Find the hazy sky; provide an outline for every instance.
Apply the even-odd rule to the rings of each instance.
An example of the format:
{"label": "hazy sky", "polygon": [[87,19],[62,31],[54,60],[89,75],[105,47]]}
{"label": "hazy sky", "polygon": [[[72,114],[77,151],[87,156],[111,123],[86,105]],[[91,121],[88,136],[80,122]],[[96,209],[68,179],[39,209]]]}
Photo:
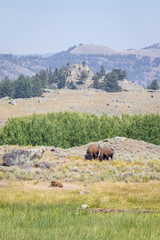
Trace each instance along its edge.
{"label": "hazy sky", "polygon": [[115,50],[125,50],[129,48],[141,48],[160,42],[160,0],[74,0],[0,0],[0,53],[27,54],[52,53],[65,50],[74,45],[79,45],[80,43],[104,45]]}

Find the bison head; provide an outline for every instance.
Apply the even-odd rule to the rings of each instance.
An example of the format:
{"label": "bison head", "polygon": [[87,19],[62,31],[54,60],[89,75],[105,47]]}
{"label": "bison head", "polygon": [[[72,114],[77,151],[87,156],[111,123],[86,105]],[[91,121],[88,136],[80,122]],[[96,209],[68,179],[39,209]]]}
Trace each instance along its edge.
{"label": "bison head", "polygon": [[92,160],[92,158],[91,154],[87,153],[85,156],[85,159],[88,160]]}

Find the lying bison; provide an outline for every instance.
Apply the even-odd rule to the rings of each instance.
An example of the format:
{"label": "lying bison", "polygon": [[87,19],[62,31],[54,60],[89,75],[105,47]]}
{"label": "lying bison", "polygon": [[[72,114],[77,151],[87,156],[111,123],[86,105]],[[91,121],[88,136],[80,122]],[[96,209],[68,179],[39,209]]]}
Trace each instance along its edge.
{"label": "lying bison", "polygon": [[51,181],[51,183],[49,187],[58,187],[62,188],[63,186],[63,184],[59,182],[55,181]]}
{"label": "lying bison", "polygon": [[99,147],[98,146],[94,144],[90,144],[87,149],[87,154],[85,155],[85,159],[88,160],[92,160],[92,158],[97,159],[98,157],[99,151]]}
{"label": "lying bison", "polygon": [[108,148],[104,147],[106,148],[102,148],[99,156],[99,161],[101,161],[105,159],[109,160],[110,157],[113,161],[114,150],[112,148]]}

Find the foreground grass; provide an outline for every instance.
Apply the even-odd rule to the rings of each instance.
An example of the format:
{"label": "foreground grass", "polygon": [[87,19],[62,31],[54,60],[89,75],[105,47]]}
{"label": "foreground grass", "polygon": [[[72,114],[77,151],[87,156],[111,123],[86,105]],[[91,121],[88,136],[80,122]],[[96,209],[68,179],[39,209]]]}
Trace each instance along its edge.
{"label": "foreground grass", "polygon": [[12,204],[12,205],[3,207],[0,212],[0,239],[6,240],[19,239],[23,240],[30,239],[41,240],[39,239],[47,240],[60,239],[64,240],[75,239],[79,240],[86,239],[94,240],[103,239],[123,239],[153,240],[160,239],[160,227],[159,229],[160,216],[155,214],[137,214],[133,213],[117,214],[93,214],[87,211],[78,211],[70,210],[64,205],[59,205],[59,206],[52,204],[48,205],[42,204],[34,205],[27,205],[19,204],[21,205]]}
{"label": "foreground grass", "polygon": [[[48,188],[49,182],[38,183],[34,182],[14,182],[7,186],[0,187],[0,239],[5,240],[26,240],[30,239],[41,240],[54,240],[67,240],[71,239],[82,240],[111,239],[136,240],[160,240],[160,186],[159,182],[129,184],[123,183],[100,183],[84,185],[80,182],[73,185],[64,183],[64,189],[58,189]],[[88,204],[90,208],[108,208],[133,210],[132,213],[107,213],[109,214],[94,213],[87,210],[81,210],[81,204]],[[144,209],[157,210],[157,213],[151,213],[143,214],[134,212],[137,209]],[[80,190],[89,190],[91,194],[82,195],[77,192]]]}

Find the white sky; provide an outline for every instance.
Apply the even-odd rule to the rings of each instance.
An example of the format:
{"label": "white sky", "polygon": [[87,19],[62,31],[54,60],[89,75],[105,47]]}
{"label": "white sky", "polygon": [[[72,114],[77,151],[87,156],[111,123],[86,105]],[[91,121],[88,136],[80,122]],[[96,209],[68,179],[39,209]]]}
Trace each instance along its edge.
{"label": "white sky", "polygon": [[0,0],[0,53],[27,54],[53,53],[65,50],[74,45],[79,45],[80,43],[104,45],[115,50],[125,50],[129,48],[142,48],[160,42],[160,0],[74,0]]}

